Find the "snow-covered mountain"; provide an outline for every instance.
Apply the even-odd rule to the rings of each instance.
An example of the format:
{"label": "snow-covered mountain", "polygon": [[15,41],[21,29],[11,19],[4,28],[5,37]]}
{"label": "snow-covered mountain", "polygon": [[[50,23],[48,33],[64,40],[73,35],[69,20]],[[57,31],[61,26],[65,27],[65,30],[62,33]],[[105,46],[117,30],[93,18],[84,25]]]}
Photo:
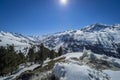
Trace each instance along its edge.
{"label": "snow-covered mountain", "polygon": [[53,34],[42,36],[41,37],[25,36],[20,34],[14,33],[5,32],[1,31],[0,34],[0,45],[3,46],[7,44],[15,44],[13,45],[20,47],[18,48],[23,48],[23,46],[27,47],[31,46],[32,43],[33,45],[42,43],[47,47],[51,49],[55,49],[57,51],[60,46],[62,46],[64,50],[64,53],[73,52],[75,52],[82,51],[84,47],[87,49],[91,50],[96,53],[101,54],[105,54],[109,56],[120,57],[120,28],[120,24],[110,25],[98,24],[94,24],[85,27],[81,29],[74,30],[70,30]]}
{"label": "snow-covered mountain", "polygon": [[0,34],[0,46],[13,45],[14,45],[16,51],[22,50],[21,51],[25,54],[27,54],[29,46],[30,47],[32,46],[30,45],[34,45],[38,44],[39,39],[38,41],[37,36],[36,38],[31,36],[26,36],[21,34],[8,32],[1,31]]}
{"label": "snow-covered mountain", "polygon": [[105,54],[109,56],[120,57],[119,53],[118,52],[118,48],[120,48],[120,24],[111,25],[97,24],[93,24],[95,25],[91,25],[87,26],[84,28],[76,30],[71,30],[58,33],[56,33],[52,35],[47,36],[47,37],[42,40],[41,39],[41,43],[44,43],[46,47],[52,48],[57,50],[60,46],[62,46],[65,52],[65,53],[70,52],[75,52],[82,51],[84,47],[87,49],[89,49],[96,53],[101,54]]}
{"label": "snow-covered mountain", "polygon": [[[32,80],[42,80],[42,79],[46,80],[50,78],[52,80],[55,78],[55,79],[66,80],[80,80],[78,79],[87,80],[117,80],[120,78],[119,73],[120,75],[120,59],[117,58],[120,58],[120,24],[113,25],[95,24],[94,25],[90,25],[85,27],[85,28],[74,30],[70,30],[53,34],[41,36],[35,37],[37,36],[26,36],[21,34],[15,33],[5,32],[1,31],[0,34],[0,46],[6,46],[7,44],[11,45],[14,44],[15,48],[17,51],[20,50],[26,54],[27,54],[29,47],[37,45],[41,43],[42,43],[47,47],[51,49],[55,49],[56,51],[62,46],[65,54],[66,53],[68,54],[63,55],[52,60],[47,59],[44,63],[42,67],[38,67],[39,65],[40,64],[35,64],[33,65],[28,67],[20,68],[21,69],[18,73],[8,76],[4,77],[0,77],[1,80],[7,79],[9,80],[14,79],[17,77],[16,76],[21,79],[22,73],[28,70],[31,71],[29,70],[33,71],[33,74],[29,76],[31,79]],[[99,55],[99,54],[103,54],[104,55]]]}
{"label": "snow-covered mountain", "polygon": [[30,41],[32,44],[33,39],[29,37],[24,36],[20,34],[15,33],[5,32],[1,31],[0,34],[0,45],[5,46],[7,44],[16,44],[14,45],[19,46],[26,45],[24,46],[29,45]]}

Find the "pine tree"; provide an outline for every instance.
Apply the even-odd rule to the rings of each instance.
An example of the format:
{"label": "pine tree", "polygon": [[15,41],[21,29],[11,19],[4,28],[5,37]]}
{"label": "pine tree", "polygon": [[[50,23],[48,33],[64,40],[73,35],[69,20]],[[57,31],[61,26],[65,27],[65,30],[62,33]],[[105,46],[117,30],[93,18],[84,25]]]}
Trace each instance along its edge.
{"label": "pine tree", "polygon": [[58,51],[58,56],[61,56],[63,54],[63,50],[61,46]]}
{"label": "pine tree", "polygon": [[18,63],[21,64],[26,62],[26,58],[25,57],[21,51],[19,51],[18,56]]}
{"label": "pine tree", "polygon": [[11,53],[15,53],[14,45],[7,45],[7,51]]}
{"label": "pine tree", "polygon": [[55,57],[55,52],[56,51],[52,50],[50,52],[50,59],[54,59]]}
{"label": "pine tree", "polygon": [[[7,48],[7,54],[6,52],[7,55],[5,57],[5,63],[8,69],[8,71],[9,72],[12,74],[12,73],[17,67],[17,63],[16,59],[17,59],[16,53],[14,47],[14,45],[8,45]],[[5,71],[6,70],[7,70],[6,68]],[[7,72],[7,71],[6,71],[6,72]]]}
{"label": "pine tree", "polygon": [[41,64],[42,66],[44,59],[44,45],[42,43],[40,46],[40,50],[38,52],[39,57],[39,61]]}
{"label": "pine tree", "polygon": [[14,48],[14,45],[8,45],[6,50],[4,51],[6,52],[3,60],[4,62],[4,66],[5,66],[3,70],[3,74],[4,73],[6,74],[10,72],[12,75],[12,72],[16,69],[17,69],[18,64],[17,61],[18,58]]}
{"label": "pine tree", "polygon": [[3,71],[5,67],[5,61],[6,51],[5,47],[1,46],[0,49],[0,75],[3,76],[4,74],[3,75],[4,72]]}
{"label": "pine tree", "polygon": [[6,47],[0,47],[0,76],[3,76],[9,73],[11,73],[12,75],[13,71],[14,71],[19,67],[17,66],[23,62],[19,63],[21,62],[18,62],[22,60],[22,58],[20,59],[20,55],[24,56],[22,55],[24,54],[20,54],[19,56],[19,54],[17,54],[14,48],[14,45],[9,45],[5,48]]}
{"label": "pine tree", "polygon": [[43,46],[45,45],[42,44],[37,46],[39,47],[38,53],[37,51],[36,53],[36,62],[38,62],[42,64],[44,60],[45,60],[49,57],[50,57],[49,53],[50,55],[50,50],[47,48]]}
{"label": "pine tree", "polygon": [[39,61],[39,54],[38,56],[39,52],[39,51],[35,53],[35,63],[38,63]]}
{"label": "pine tree", "polygon": [[48,48],[44,47],[44,60],[46,60],[49,56],[50,50]]}
{"label": "pine tree", "polygon": [[28,61],[32,63],[36,60],[35,59],[34,47],[33,47],[29,49],[28,56]]}

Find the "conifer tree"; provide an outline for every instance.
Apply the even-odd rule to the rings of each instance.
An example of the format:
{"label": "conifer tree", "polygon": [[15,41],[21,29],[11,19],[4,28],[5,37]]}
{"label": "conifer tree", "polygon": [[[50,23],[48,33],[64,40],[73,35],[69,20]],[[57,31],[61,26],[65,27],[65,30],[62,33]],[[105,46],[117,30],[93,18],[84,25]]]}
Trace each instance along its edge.
{"label": "conifer tree", "polygon": [[6,52],[7,50],[6,55],[4,61],[5,59],[5,66],[4,70],[7,74],[9,71],[12,75],[12,72],[16,69],[17,69],[18,64],[17,61],[18,58],[14,48],[14,45],[8,45],[7,48]]}
{"label": "conifer tree", "polygon": [[39,52],[39,51],[35,53],[35,63],[38,63],[39,61],[39,54],[38,56]]}
{"label": "conifer tree", "polygon": [[3,71],[5,67],[5,62],[6,50],[2,45],[0,48],[0,74],[2,77],[4,72]]}
{"label": "conifer tree", "polygon": [[50,52],[50,59],[54,59],[55,57],[55,52],[56,51],[52,50]]}
{"label": "conifer tree", "polygon": [[18,56],[18,63],[21,64],[26,62],[26,61],[25,57],[21,51],[19,51]]}
{"label": "conifer tree", "polygon": [[[16,52],[14,48],[14,45],[7,45],[6,49],[5,47],[0,47],[0,76],[3,76],[9,73],[11,73],[12,75],[13,71],[14,71],[19,67],[17,66],[23,62],[20,63],[19,61],[23,60],[21,59],[20,58],[19,53],[18,55]],[[23,56],[23,54],[20,54],[21,55]]]}
{"label": "conifer tree", "polygon": [[58,51],[58,56],[61,56],[63,54],[63,50],[61,46]]}
{"label": "conifer tree", "polygon": [[50,50],[48,48],[44,47],[44,60],[46,60],[49,56]]}
{"label": "conifer tree", "polygon": [[42,66],[44,59],[44,45],[42,43],[40,46],[40,49],[38,53],[39,57],[39,61],[41,64]]}
{"label": "conifer tree", "polygon": [[28,61],[30,62],[34,62],[35,60],[35,58],[34,47],[33,47],[29,49],[28,56]]}

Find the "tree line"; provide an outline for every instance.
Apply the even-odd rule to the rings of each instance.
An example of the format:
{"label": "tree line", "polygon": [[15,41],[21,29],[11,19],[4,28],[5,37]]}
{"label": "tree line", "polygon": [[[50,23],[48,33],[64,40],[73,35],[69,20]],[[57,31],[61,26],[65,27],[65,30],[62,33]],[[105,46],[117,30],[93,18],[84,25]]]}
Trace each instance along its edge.
{"label": "tree line", "polygon": [[26,56],[20,51],[16,52],[18,51],[15,51],[14,45],[7,45],[7,47],[5,47],[1,46],[0,49],[0,76],[4,76],[8,74],[13,74],[14,71],[17,70],[19,65],[25,63],[30,62],[31,64],[31,65],[35,63],[38,63],[42,65],[45,59],[46,60],[47,58],[51,59],[55,59],[54,58],[62,55],[63,51],[62,52],[62,47],[59,48],[58,52],[56,52],[53,50],[51,50],[47,48],[42,44],[37,46],[38,50],[36,52],[35,48],[36,50],[36,46],[33,46],[29,48],[27,56]]}

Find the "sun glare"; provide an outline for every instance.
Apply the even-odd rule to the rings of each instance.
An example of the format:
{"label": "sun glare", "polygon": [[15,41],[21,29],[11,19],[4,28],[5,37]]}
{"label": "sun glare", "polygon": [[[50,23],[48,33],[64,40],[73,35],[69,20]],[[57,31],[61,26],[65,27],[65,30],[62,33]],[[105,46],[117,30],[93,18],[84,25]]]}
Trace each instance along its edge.
{"label": "sun glare", "polygon": [[66,5],[68,0],[60,0],[60,2],[61,4]]}

